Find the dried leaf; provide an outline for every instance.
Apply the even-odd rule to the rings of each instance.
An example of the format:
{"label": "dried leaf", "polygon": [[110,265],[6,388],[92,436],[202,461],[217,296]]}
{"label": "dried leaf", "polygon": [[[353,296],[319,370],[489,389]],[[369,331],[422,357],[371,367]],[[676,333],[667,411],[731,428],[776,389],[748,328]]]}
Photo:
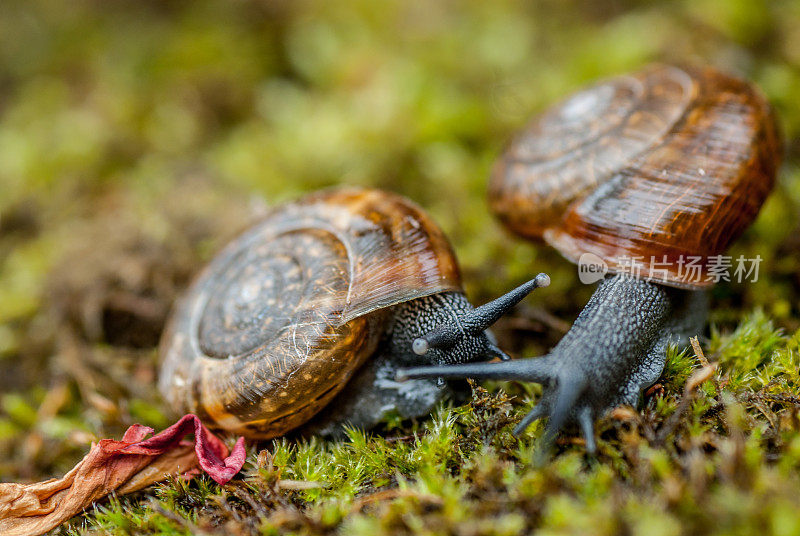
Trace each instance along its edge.
{"label": "dried leaf", "polygon": [[[197,416],[186,415],[173,425],[152,437],[145,439],[154,430],[137,424],[130,427],[121,440],[104,439],[95,444],[79,464],[61,478],[30,484],[0,483],[0,534],[7,536],[26,536],[42,534],[79,513],[93,502],[115,491],[120,495],[141,489],[170,475],[186,473],[196,469],[198,465],[218,483],[224,484],[239,472],[245,461],[244,439],[240,437],[230,454],[224,443],[205,428]],[[182,440],[189,433],[194,433],[195,443]]]}

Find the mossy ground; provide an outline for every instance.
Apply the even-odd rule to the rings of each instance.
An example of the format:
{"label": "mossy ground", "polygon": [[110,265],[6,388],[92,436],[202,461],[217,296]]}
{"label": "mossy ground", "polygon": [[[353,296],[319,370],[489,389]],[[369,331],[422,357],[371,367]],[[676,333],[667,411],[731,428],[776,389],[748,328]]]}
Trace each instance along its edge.
{"label": "mossy ground", "polygon": [[354,431],[342,442],[286,438],[254,447],[243,477],[222,488],[201,477],[189,483],[177,480],[99,505],[59,532],[111,534],[258,534],[301,533],[562,534],[800,534],[800,382],[800,173],[796,162],[800,148],[800,7],[799,3],[707,0],[663,3],[614,1],[522,2],[265,2],[70,2],[9,0],[0,10],[0,480],[35,480],[64,473],[98,437],[116,437],[134,421],[160,428],[170,422],[153,387],[157,371],[155,347],[169,307],[204,260],[266,207],[318,188],[342,183],[383,187],[405,194],[427,208],[450,236],[462,265],[468,296],[479,303],[541,271],[550,272],[554,284],[531,297],[496,329],[502,346],[518,356],[541,354],[558,339],[592,291],[578,282],[574,268],[551,250],[512,239],[489,216],[483,195],[491,163],[510,136],[533,113],[586,82],[655,61],[709,62],[757,81],[776,107],[788,144],[779,184],[757,221],[730,253],[763,257],[757,283],[722,283],[713,290],[711,328],[700,336],[706,356],[719,365],[715,375],[684,400],[684,386],[698,363],[691,350],[675,348],[659,387],[645,395],[640,412],[619,411],[598,423],[599,455],[588,459],[578,439],[566,434],[549,464],[532,463],[539,424],[518,441],[508,431],[540,394],[537,385],[488,384],[465,406],[441,408],[429,421],[391,422],[370,436]]}

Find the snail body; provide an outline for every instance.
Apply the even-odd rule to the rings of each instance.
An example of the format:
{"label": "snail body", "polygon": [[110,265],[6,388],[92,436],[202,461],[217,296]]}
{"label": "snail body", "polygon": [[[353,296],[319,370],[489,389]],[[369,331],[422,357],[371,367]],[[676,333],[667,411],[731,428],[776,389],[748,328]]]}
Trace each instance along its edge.
{"label": "snail body", "polygon": [[781,157],[781,142],[776,120],[767,102],[752,85],[709,68],[682,68],[656,64],[632,74],[610,79],[577,93],[533,120],[505,151],[493,170],[488,193],[492,211],[511,231],[523,237],[550,244],[569,260],[579,263],[587,256],[602,262],[608,272],[570,330],[547,356],[496,363],[406,369],[401,377],[492,378],[538,382],[545,385],[542,401],[522,421],[514,432],[521,433],[534,419],[549,416],[546,437],[550,439],[566,424],[578,424],[590,450],[594,450],[593,420],[618,404],[636,404],[643,389],[653,384],[663,371],[668,343],[681,343],[704,328],[707,298],[703,290],[713,284],[713,262],[752,222],[774,184]]}
{"label": "snail body", "polygon": [[[159,348],[163,363],[159,383],[162,394],[176,411],[196,413],[212,426],[255,438],[271,438],[299,427],[330,405],[320,429],[332,430],[345,422],[365,428],[377,423],[385,413],[395,410],[405,417],[424,415],[446,392],[441,379],[421,380],[410,386],[394,382],[395,370],[401,365],[460,363],[506,355],[485,334],[489,324],[536,286],[536,281],[477,309],[472,307],[463,294],[457,262],[445,235],[421,209],[404,198],[384,191],[348,189],[320,192],[278,208],[225,247],[199,275],[171,317]],[[432,329],[451,324],[460,330],[452,346],[421,356],[414,352],[411,342]]]}

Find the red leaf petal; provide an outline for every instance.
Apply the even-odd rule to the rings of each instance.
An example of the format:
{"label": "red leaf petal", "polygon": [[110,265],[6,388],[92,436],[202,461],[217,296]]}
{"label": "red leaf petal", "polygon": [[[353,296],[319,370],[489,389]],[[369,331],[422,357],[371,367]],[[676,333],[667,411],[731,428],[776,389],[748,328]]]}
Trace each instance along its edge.
{"label": "red leaf petal", "polygon": [[[0,483],[0,534],[7,536],[41,534],[57,526],[99,499],[116,490],[120,494],[135,491],[174,474],[185,474],[198,465],[218,483],[224,484],[240,471],[246,456],[243,438],[239,438],[230,454],[225,444],[205,427],[197,416],[189,414],[163,431],[147,439],[144,438],[153,432],[151,428],[135,424],[126,431],[121,440],[103,439],[93,446],[84,459],[62,478],[32,484]],[[182,440],[188,433],[195,433],[194,448]]]}

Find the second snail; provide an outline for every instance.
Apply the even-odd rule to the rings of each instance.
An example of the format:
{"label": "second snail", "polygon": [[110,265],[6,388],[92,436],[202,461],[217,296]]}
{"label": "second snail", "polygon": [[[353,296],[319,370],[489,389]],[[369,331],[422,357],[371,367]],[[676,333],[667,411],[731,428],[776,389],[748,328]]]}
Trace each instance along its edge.
{"label": "second snail", "polygon": [[[546,356],[498,363],[418,368],[401,371],[400,378],[443,377],[531,381],[545,385],[543,398],[514,431],[520,434],[534,419],[549,417],[546,434],[548,442],[566,424],[578,424],[590,451],[595,449],[593,421],[618,404],[636,405],[642,391],[654,383],[663,372],[668,344],[685,344],[689,336],[701,334],[706,320],[707,298],[704,290],[712,284],[712,264],[755,218],[773,187],[783,151],[776,119],[767,101],[752,84],[709,68],[684,68],[656,64],[637,72],[603,81],[574,95],[535,118],[509,146],[494,169],[489,188],[489,203],[496,216],[515,234],[554,246],[569,261],[580,262],[588,256],[604,262],[609,272],[562,341]],[[434,348],[441,335],[435,330],[422,338]],[[681,271],[689,259],[698,259],[699,271]]]}
{"label": "second snail", "polygon": [[[495,302],[473,309],[462,295],[456,260],[442,233],[414,203],[384,192],[342,191],[317,194],[282,208],[232,243],[205,269],[174,314],[161,345],[164,362],[159,386],[177,411],[195,411],[215,426],[253,437],[275,437],[319,417],[318,431],[346,422],[369,428],[392,409],[407,417],[426,414],[445,392],[440,378],[511,379],[545,384],[544,397],[515,430],[520,434],[533,419],[548,416],[547,439],[568,423],[579,424],[589,450],[594,450],[593,421],[618,404],[636,404],[642,390],[654,383],[663,372],[667,346],[701,332],[705,323],[707,277],[689,281],[667,268],[657,277],[640,278],[626,271],[623,258],[656,259],[671,267],[687,256],[709,259],[722,253],[751,223],[772,188],[781,157],[780,135],[769,105],[751,84],[711,69],[658,65],[602,82],[576,94],[532,121],[501,157],[490,180],[489,203],[496,216],[515,234],[550,244],[575,263],[587,252],[607,262],[609,272],[571,329],[546,357],[509,360],[485,329],[532,290],[549,282],[543,273]],[[472,363],[501,357],[500,363]]]}

